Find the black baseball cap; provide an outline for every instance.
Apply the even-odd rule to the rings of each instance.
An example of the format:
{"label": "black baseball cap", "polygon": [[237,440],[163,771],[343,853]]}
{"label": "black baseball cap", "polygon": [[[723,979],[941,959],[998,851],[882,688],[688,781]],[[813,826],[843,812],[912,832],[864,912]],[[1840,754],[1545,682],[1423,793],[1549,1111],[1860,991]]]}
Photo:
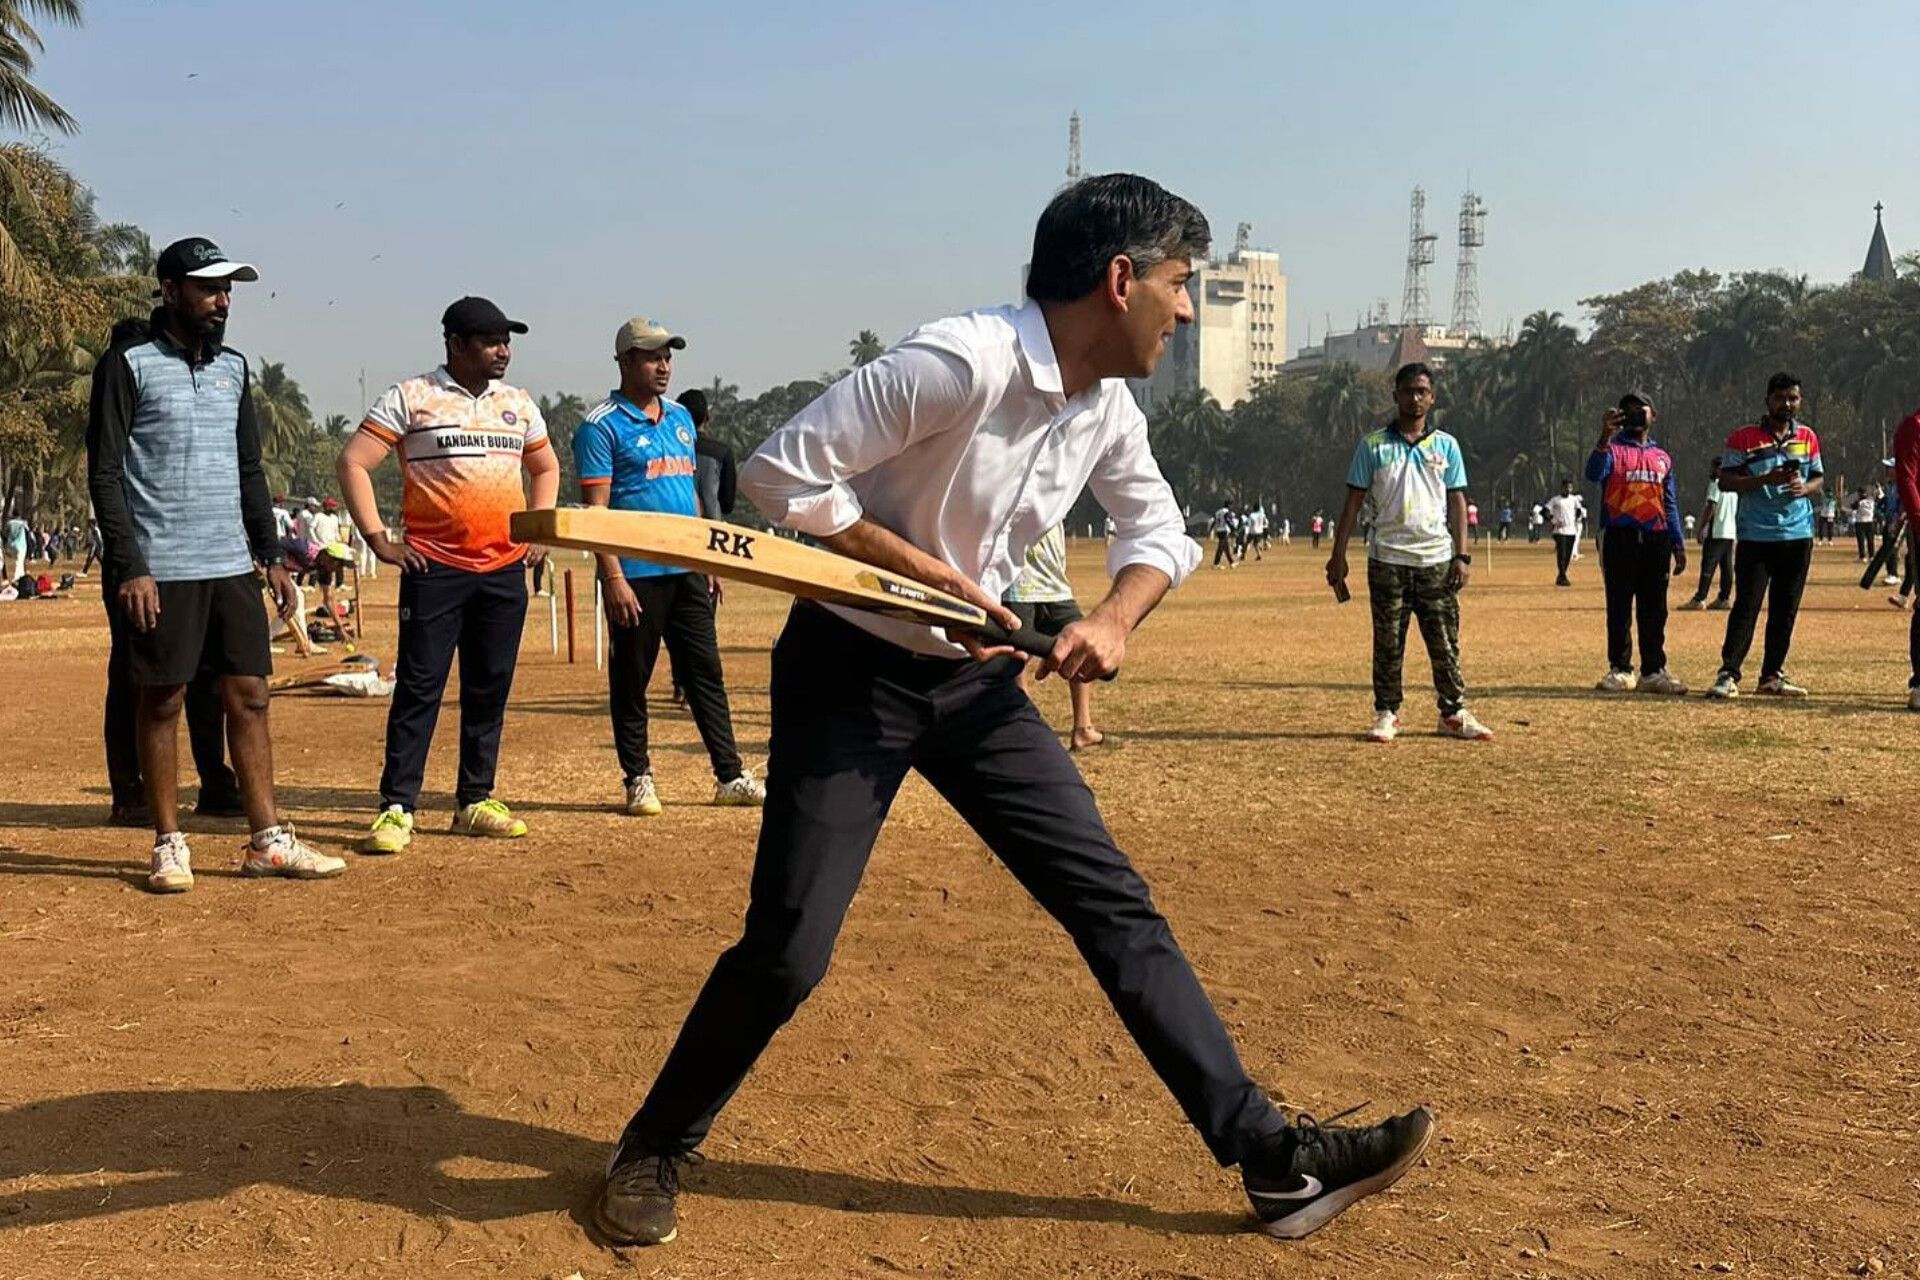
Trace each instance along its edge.
{"label": "black baseball cap", "polygon": [[451,304],[442,315],[443,330],[447,335],[462,336],[474,334],[501,333],[526,334],[529,328],[525,323],[509,319],[495,303],[483,297],[466,296]]}
{"label": "black baseball cap", "polygon": [[162,281],[190,278],[209,280],[237,280],[249,282],[258,280],[259,274],[252,265],[229,260],[216,243],[204,237],[188,237],[169,244],[157,258],[155,274]]}
{"label": "black baseball cap", "polygon": [[1638,390],[1632,390],[1621,396],[1618,402],[1618,408],[1625,410],[1637,406],[1649,408],[1653,408],[1653,403],[1648,395]]}

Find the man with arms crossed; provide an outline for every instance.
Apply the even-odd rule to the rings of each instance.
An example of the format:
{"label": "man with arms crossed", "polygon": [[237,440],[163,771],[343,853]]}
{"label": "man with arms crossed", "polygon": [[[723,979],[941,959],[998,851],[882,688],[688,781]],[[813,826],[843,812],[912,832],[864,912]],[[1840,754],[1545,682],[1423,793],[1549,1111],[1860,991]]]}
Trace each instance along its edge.
{"label": "man with arms crossed", "polygon": [[1357,445],[1348,475],[1348,497],[1337,523],[1325,577],[1339,591],[1348,576],[1346,551],[1361,510],[1370,501],[1375,513],[1368,549],[1368,591],[1372,615],[1375,718],[1365,737],[1374,742],[1390,742],[1398,735],[1406,636],[1410,617],[1418,618],[1431,663],[1443,736],[1475,741],[1491,740],[1494,734],[1467,709],[1458,653],[1459,593],[1468,583],[1472,558],[1468,542],[1465,464],[1455,437],[1428,424],[1434,397],[1432,370],[1422,362],[1405,365],[1395,375],[1396,422],[1366,435]]}
{"label": "man with arms crossed", "polygon": [[[705,575],[641,560],[597,555],[611,642],[609,666],[610,706],[616,750],[623,771],[626,813],[648,817],[661,812],[649,755],[647,690],[663,639],[679,686],[685,690],[715,776],[714,805],[758,806],[764,789],[743,767],[734,740],[715,626],[712,581]],[[671,379],[672,351],[686,347],[685,339],[648,319],[636,318],[620,326],[614,344],[621,385],[581,420],[572,443],[586,505],[698,517],[695,423],[686,409],[665,397]]]}
{"label": "man with arms crossed", "polygon": [[1814,502],[1824,483],[1824,470],[1818,438],[1812,429],[1796,419],[1802,400],[1801,381],[1793,374],[1780,372],[1767,383],[1767,415],[1761,422],[1741,427],[1729,436],[1720,472],[1720,488],[1739,495],[1734,602],[1728,619],[1719,672],[1708,696],[1718,699],[1734,698],[1763,603],[1768,611],[1759,694],[1805,698],[1807,690],[1787,679],[1784,669],[1813,552]]}
{"label": "man with arms crossed", "polygon": [[[838,931],[892,800],[910,768],[926,776],[1068,932],[1125,1024],[1219,1162],[1237,1165],[1268,1233],[1298,1238],[1411,1168],[1432,1133],[1424,1108],[1367,1129],[1285,1121],[1253,1081],[1143,883],[1111,839],[1071,759],[1014,680],[1022,664],[1015,651],[876,616],[798,603],[773,653],[768,794],[743,936],[717,963],[644,1103],[618,1142],[593,1218],[614,1243],[661,1243],[675,1236],[679,1171],[774,1034],[825,974]],[[817,538],[832,549],[966,597],[1006,626],[1018,620],[998,602],[1033,541],[1064,518],[1084,485],[1117,520],[1111,591],[1087,618],[1064,629],[1042,669],[1069,679],[1095,679],[1119,669],[1130,632],[1200,560],[1179,508],[1148,451],[1145,423],[1122,379],[1149,375],[1177,324],[1193,318],[1186,282],[1209,240],[1205,220],[1190,204],[1131,174],[1086,178],[1055,196],[1036,227],[1027,303],[932,322],[839,382],[772,436],[742,469],[741,487],[768,518]]]}
{"label": "man with arms crossed", "polygon": [[246,359],[223,344],[233,280],[258,280],[254,267],[229,260],[213,242],[195,236],[167,246],[156,263],[162,299],[144,339],[115,344],[94,369],[87,437],[90,492],[103,539],[105,571],[125,641],[125,675],[137,689],[135,711],[138,762],[156,835],[147,884],[158,893],[184,892],[193,886],[190,851],[177,819],[177,730],[188,686],[206,669],[218,681],[242,804],[252,833],[241,864],[243,875],[329,878],[345,870],[344,860],[319,853],[300,840],[275,812],[267,682],[273,664],[255,565],[264,567],[282,618],[292,610],[294,587],[279,556]]}
{"label": "man with arms crossed", "polygon": [[[533,509],[554,507],[561,472],[533,397],[501,381],[511,361],[511,337],[528,331],[485,298],[464,297],[447,308],[442,318],[446,363],[387,389],[340,453],[337,472],[349,514],[378,558],[402,569],[396,685],[388,717],[380,812],[360,845],[362,853],[394,854],[407,848],[441,699],[456,653],[461,665],[459,768],[453,831],[474,837],[515,838],[526,835],[527,825],[492,795],[507,700],[515,670],[527,605],[525,562],[545,553],[511,541],[510,516],[527,504],[521,488],[522,469],[529,477]],[[379,514],[370,473],[397,447],[403,469],[404,540],[391,537]]]}

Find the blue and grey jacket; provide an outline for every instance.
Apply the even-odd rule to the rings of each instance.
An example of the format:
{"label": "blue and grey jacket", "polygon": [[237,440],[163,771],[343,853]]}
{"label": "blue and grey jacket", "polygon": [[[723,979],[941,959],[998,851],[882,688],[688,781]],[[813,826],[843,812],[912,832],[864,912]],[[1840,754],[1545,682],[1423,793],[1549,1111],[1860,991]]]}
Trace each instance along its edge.
{"label": "blue and grey jacket", "polygon": [[118,582],[149,575],[159,581],[207,580],[241,575],[279,556],[246,358],[216,342],[190,353],[166,334],[161,310],[144,326],[123,321],[93,372],[87,439],[90,492],[102,538],[106,572]]}

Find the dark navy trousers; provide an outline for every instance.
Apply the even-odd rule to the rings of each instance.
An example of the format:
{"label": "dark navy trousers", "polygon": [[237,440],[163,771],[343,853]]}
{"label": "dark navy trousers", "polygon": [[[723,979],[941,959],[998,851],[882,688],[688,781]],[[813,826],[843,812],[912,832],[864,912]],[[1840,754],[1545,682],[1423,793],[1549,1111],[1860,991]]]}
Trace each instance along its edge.
{"label": "dark navy trousers", "polygon": [[398,805],[410,813],[416,808],[444,690],[457,653],[460,665],[460,743],[456,801],[461,807],[487,798],[492,793],[505,711],[519,651],[527,607],[526,574],[520,563],[487,573],[466,571],[435,562],[423,571],[403,571],[400,589],[400,622],[395,686],[387,724],[385,764],[380,785],[382,806]]}
{"label": "dark navy trousers", "polygon": [[1283,1120],[1243,1068],[1233,1044],[1142,880],[1112,841],[1088,789],[1059,740],[1015,682],[1016,659],[980,663],[915,656],[814,606],[799,604],[773,652],[768,789],[743,935],[716,963],[641,1109],[622,1134],[624,1148],[663,1154],[689,1152],[699,1144],[773,1036],[825,975],[836,939],[892,800],[910,768],[919,771],[962,816],[1037,901],[1066,929],[1129,1032],[1219,1161],[1234,1164],[1285,1127]]}

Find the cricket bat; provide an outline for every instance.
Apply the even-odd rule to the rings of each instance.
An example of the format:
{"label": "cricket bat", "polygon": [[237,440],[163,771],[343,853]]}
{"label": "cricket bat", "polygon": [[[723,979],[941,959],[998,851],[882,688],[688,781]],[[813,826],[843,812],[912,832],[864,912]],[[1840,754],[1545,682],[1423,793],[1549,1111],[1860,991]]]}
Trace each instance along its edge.
{"label": "cricket bat", "polygon": [[515,512],[511,518],[511,535],[515,541],[619,555],[749,583],[804,598],[854,608],[905,621],[976,633],[991,644],[1006,644],[1030,655],[1044,657],[1052,651],[1054,639],[1029,627],[1010,631],[991,619],[983,608],[915,580],[829,551],[743,527],[694,517],[590,507]]}

